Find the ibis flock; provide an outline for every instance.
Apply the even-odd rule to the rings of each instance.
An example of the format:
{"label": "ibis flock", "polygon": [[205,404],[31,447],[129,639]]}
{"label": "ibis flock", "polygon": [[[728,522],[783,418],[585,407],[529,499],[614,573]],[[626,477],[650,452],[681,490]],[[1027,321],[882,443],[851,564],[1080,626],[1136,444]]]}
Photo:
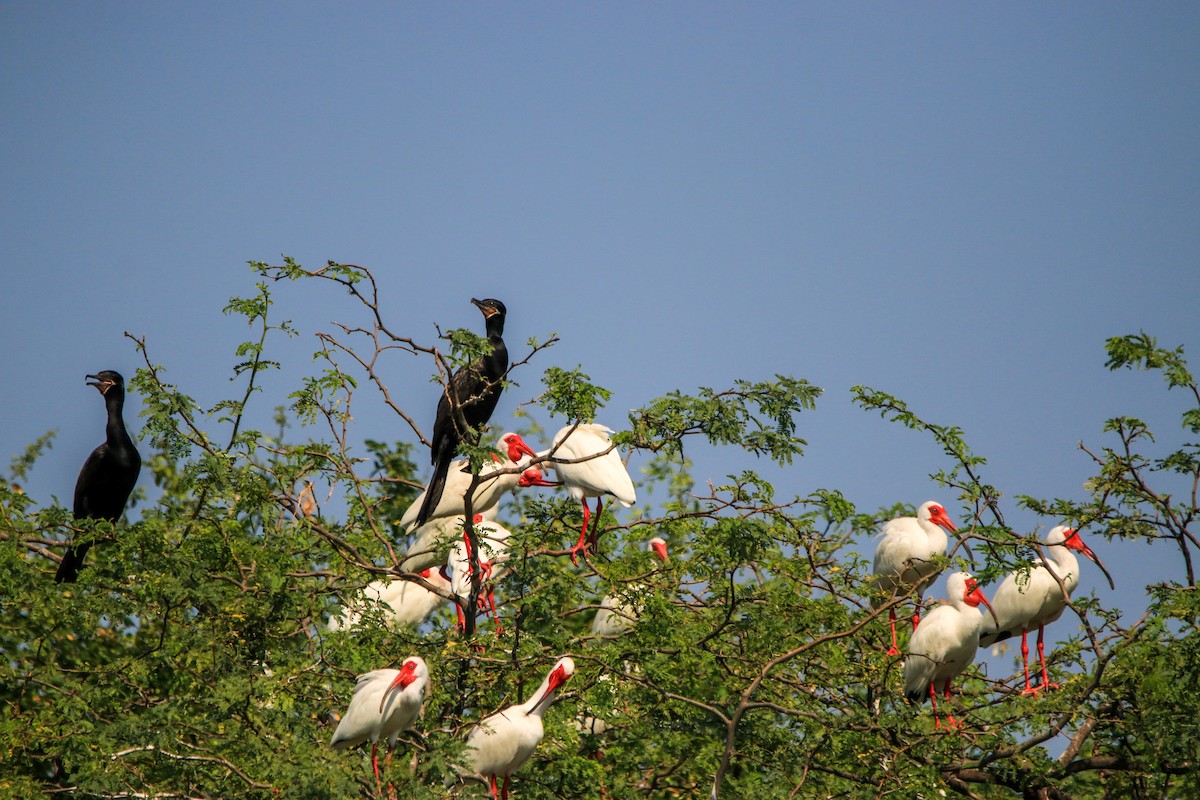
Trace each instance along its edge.
{"label": "ibis flock", "polygon": [[[390,627],[419,626],[441,605],[453,604],[462,628],[468,595],[474,593],[502,636],[493,590],[508,558],[509,531],[496,520],[502,498],[517,488],[561,486],[582,508],[578,541],[565,552],[574,564],[596,552],[605,496],[629,508],[637,501],[633,482],[606,426],[578,422],[558,430],[547,450],[536,451],[514,432],[500,436],[490,463],[475,472],[468,461],[452,459],[462,443],[476,445],[497,404],[510,366],[503,338],[506,309],[500,300],[471,300],[484,314],[489,352],[450,375],[439,398],[430,446],[433,474],[426,488],[397,522],[413,542],[397,566],[397,580],[371,581],[329,624],[329,630],[355,629],[367,613],[377,613]],[[870,599],[876,615],[887,609],[889,628],[887,656],[903,656],[904,695],[916,705],[931,700],[935,728],[943,727],[938,708],[938,692],[948,704],[953,680],[971,665],[978,649],[1020,634],[1026,696],[1052,689],[1044,653],[1044,627],[1061,617],[1080,581],[1079,553],[1096,564],[1113,586],[1107,570],[1074,528],[1055,526],[1038,549],[1042,556],[1006,576],[989,601],[974,577],[957,571],[946,579],[947,598],[922,618],[923,596],[946,565],[949,536],[959,531],[943,505],[932,500],[919,506],[915,517],[900,517],[883,524],[874,557]],[[91,544],[112,535],[139,475],[141,459],[123,421],[124,381],[119,373],[107,370],[85,377],[103,396],[107,415],[105,440],[87,457],[76,483],[73,512],[77,520],[105,520],[65,547],[54,581],[76,582]],[[468,733],[456,778],[484,781],[495,799],[508,798],[511,775],[530,758],[543,736],[543,715],[576,670],[573,659],[564,655],[553,665],[536,691],[525,701],[484,717]],[[421,657],[407,656],[397,669],[378,669],[359,676],[348,707],[329,742],[336,751],[371,743],[371,764],[378,794],[382,792],[377,745],[384,740],[388,759],[399,736],[417,723],[430,685],[430,671]],[[622,635],[636,624],[646,587],[637,584],[601,600],[590,631],[597,637]],[[914,604],[906,653],[899,648],[896,608],[908,602]],[[1037,629],[1038,683],[1030,679],[1028,633]],[[661,562],[668,562],[667,542],[656,536],[646,546]],[[959,728],[964,723],[946,712],[946,728]]]}

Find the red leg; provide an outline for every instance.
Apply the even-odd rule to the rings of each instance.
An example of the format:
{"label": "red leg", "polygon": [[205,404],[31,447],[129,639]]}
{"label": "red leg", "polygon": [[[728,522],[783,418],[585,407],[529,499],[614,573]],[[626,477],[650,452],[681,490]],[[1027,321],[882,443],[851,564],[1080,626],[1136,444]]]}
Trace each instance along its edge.
{"label": "red leg", "polygon": [[382,793],[381,782],[379,768],[377,758],[377,741],[372,743],[371,757],[373,770],[377,788],[376,796],[380,796]]}
{"label": "red leg", "polygon": [[510,775],[505,775],[502,788],[502,800],[508,800],[509,794],[509,787]]}
{"label": "red leg", "polygon": [[1028,658],[1029,654],[1029,649],[1027,639],[1027,635],[1028,631],[1023,629],[1022,632],[1021,651],[1023,659],[1024,669],[1025,688],[1021,691],[1023,695],[1036,695],[1040,689],[1031,686],[1029,672]]}
{"label": "red leg", "polygon": [[[385,759],[384,772],[386,775],[390,770],[390,763],[392,755],[392,748],[389,743]],[[392,800],[396,800],[396,793],[394,785],[389,781],[387,786],[388,792],[388,797]]]}
{"label": "red leg", "polygon": [[592,552],[595,552],[598,543],[599,527],[602,512],[603,504],[602,498],[597,498],[597,507],[595,513],[595,520],[589,541],[589,545]]}
{"label": "red leg", "polygon": [[476,576],[470,565],[472,549],[470,541],[465,528],[463,529],[463,539],[465,547],[465,551],[468,567],[472,580],[474,580]]}
{"label": "red leg", "polygon": [[1050,683],[1047,670],[1044,653],[1044,644],[1043,640],[1044,632],[1044,626],[1040,626],[1038,631],[1037,648],[1041,669],[1042,681],[1041,688],[1052,689],[1058,688],[1058,684]]}
{"label": "red leg", "polygon": [[496,779],[496,775],[494,773],[490,775],[490,787],[493,800],[499,800],[499,796],[498,792]]}
{"label": "red leg", "polygon": [[[943,687],[943,696],[949,706],[951,697],[951,683],[952,679],[947,679]],[[953,728],[961,728],[963,724],[949,713],[946,718],[948,727]]]}
{"label": "red leg", "polygon": [[495,625],[496,633],[497,637],[504,635],[504,630],[501,622],[499,619],[494,597],[494,590],[490,585],[487,594],[488,602]]}
{"label": "red leg", "polygon": [[940,728],[941,726],[938,715],[937,704],[937,691],[932,681],[929,685],[929,695],[931,700],[935,722],[935,728]]}
{"label": "red leg", "polygon": [[583,524],[578,542],[572,547],[570,552],[573,565],[578,565],[577,554],[582,550],[586,557],[586,539],[590,517],[590,510],[586,498],[581,501],[583,513]]}
{"label": "red leg", "polygon": [[888,656],[892,656],[901,655],[897,645],[896,622],[896,616],[894,606],[889,612],[889,623],[891,635],[891,646],[887,653]]}

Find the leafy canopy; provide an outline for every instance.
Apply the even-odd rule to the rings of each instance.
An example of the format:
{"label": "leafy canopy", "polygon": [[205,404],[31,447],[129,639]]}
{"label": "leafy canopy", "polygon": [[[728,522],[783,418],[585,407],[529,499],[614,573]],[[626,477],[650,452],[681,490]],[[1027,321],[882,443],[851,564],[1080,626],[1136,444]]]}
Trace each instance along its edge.
{"label": "leafy canopy", "polygon": [[[578,504],[551,490],[517,492],[500,514],[513,531],[510,561],[497,589],[504,635],[480,615],[478,590],[462,601],[469,625],[460,635],[449,598],[419,629],[390,628],[381,608],[366,602],[358,624],[332,631],[326,625],[374,579],[430,583],[398,567],[412,538],[396,524],[420,490],[417,467],[432,407],[409,411],[393,402],[388,379],[443,379],[479,347],[479,336],[451,333],[448,349],[394,332],[369,269],[332,263],[312,271],[287,258],[280,267],[257,262],[255,292],[225,307],[252,330],[230,359],[231,395],[206,408],[154,358],[149,339],[130,339],[144,363],[130,382],[144,409],[140,443],[147,465],[129,522],[113,526],[72,520],[67,510],[29,497],[20,488],[53,440],[48,432],[14,457],[0,487],[0,553],[6,585],[1,617],[0,795],[70,797],[307,798],[374,797],[378,791],[364,753],[332,753],[327,743],[359,674],[420,654],[433,674],[426,707],[385,768],[383,794],[407,798],[480,797],[485,789],[453,781],[466,730],[485,714],[528,697],[557,657],[570,653],[578,671],[548,714],[545,740],[513,781],[521,798],[836,797],[1197,797],[1200,592],[1195,583],[1197,443],[1185,440],[1151,457],[1152,432],[1134,417],[1117,417],[1083,453],[1096,468],[1084,498],[1017,498],[1051,525],[1063,521],[1109,539],[1166,540],[1177,552],[1142,619],[1127,621],[1082,590],[1053,632],[1068,641],[1048,654],[1057,690],[1021,697],[1018,659],[1012,675],[990,676],[973,666],[960,682],[963,730],[934,729],[928,710],[903,701],[899,660],[885,656],[887,601],[872,609],[867,562],[852,543],[902,509],[857,510],[834,486],[787,498],[750,469],[698,490],[684,449],[720,445],[785,464],[804,456],[803,423],[815,410],[820,388],[785,375],[652,398],[630,413],[616,441],[644,465],[638,508],[601,516],[600,554],[576,569],[564,555],[580,522]],[[1030,561],[1038,542],[1004,525],[1005,492],[985,482],[986,463],[956,426],[934,423],[880,389],[854,388],[853,403],[933,438],[945,456],[931,478],[960,500],[952,509],[970,545],[975,574],[990,582]],[[262,376],[283,369],[272,343],[301,331],[272,317],[283,286],[301,282],[350,294],[362,318],[318,332],[315,368],[285,399],[264,396]],[[514,360],[509,383],[532,370],[542,393],[521,404],[522,433],[536,438],[549,417],[591,422],[611,396],[582,370],[546,364],[553,333]],[[1108,340],[1108,367],[1152,370],[1197,400],[1182,416],[1186,435],[1200,431],[1200,395],[1183,353],[1140,333]],[[355,425],[354,407],[381,402],[410,434],[390,443],[373,439]],[[79,584],[56,586],[51,576],[68,537],[97,539]],[[605,594],[616,597],[636,621],[621,636],[593,637],[588,624]],[[672,558],[662,565],[644,547],[656,534],[668,540]],[[477,467],[491,462],[484,447],[466,451]]]}

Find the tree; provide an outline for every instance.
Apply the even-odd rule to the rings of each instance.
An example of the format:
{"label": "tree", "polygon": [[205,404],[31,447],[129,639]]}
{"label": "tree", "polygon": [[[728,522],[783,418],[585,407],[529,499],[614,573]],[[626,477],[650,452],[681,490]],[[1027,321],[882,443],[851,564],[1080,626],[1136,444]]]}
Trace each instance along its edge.
{"label": "tree", "polygon": [[[1086,500],[1019,498],[1051,525],[1064,521],[1110,538],[1170,540],[1178,552],[1184,580],[1155,584],[1146,616],[1129,623],[1088,595],[1077,596],[1060,627],[1076,620],[1080,633],[1050,655],[1059,690],[1022,698],[1017,673],[997,678],[969,669],[957,711],[967,721],[962,731],[934,730],[929,712],[902,699],[899,660],[884,655],[888,604],[871,609],[868,564],[849,549],[851,540],[896,514],[895,507],[861,512],[833,488],[787,499],[749,470],[703,489],[693,486],[685,446],[724,445],[784,464],[804,455],[796,418],[813,411],[820,389],[790,376],[668,394],[632,412],[617,444],[649,459],[637,514],[604,515],[599,556],[575,569],[566,557],[580,509],[560,494],[519,494],[502,509],[514,533],[510,570],[499,587],[503,637],[486,621],[476,630],[477,592],[462,601],[471,626],[460,635],[449,603],[418,630],[391,630],[373,610],[354,629],[329,632],[325,621],[368,582],[385,576],[430,585],[415,573],[395,574],[407,542],[395,523],[419,490],[411,443],[361,440],[352,411],[365,395],[389,406],[420,446],[429,444],[414,414],[394,404],[383,366],[395,352],[423,358],[442,381],[486,344],[468,331],[450,331],[444,348],[393,333],[369,270],[335,263],[311,271],[288,259],[281,266],[253,265],[260,278],[254,296],[232,299],[226,311],[245,318],[255,335],[236,351],[236,395],[205,410],[165,377],[146,339],[130,339],[145,364],[130,382],[146,409],[140,444],[155,488],[132,525],[73,521],[63,507],[41,506],[17,489],[49,441],[44,436],[15,458],[0,488],[0,551],[7,583],[0,624],[3,660],[0,791],[11,797],[372,798],[377,790],[365,755],[334,754],[327,744],[358,674],[421,655],[432,674],[426,709],[386,770],[383,793],[406,798],[480,797],[484,788],[452,782],[467,728],[486,714],[528,696],[557,657],[570,653],[578,670],[548,717],[546,738],[513,783],[519,798],[834,797],[1197,797],[1200,639],[1194,565],[1200,458],[1195,441],[1149,457],[1150,430],[1135,418],[1110,420],[1104,446],[1083,449],[1096,465]],[[1004,492],[984,482],[986,464],[954,426],[934,424],[884,392],[858,386],[855,403],[930,436],[945,449],[946,467],[932,477],[959,496],[978,577],[986,584],[1031,558],[1037,542],[1006,527]],[[269,357],[272,341],[298,331],[269,317],[278,287],[296,280],[350,293],[363,319],[317,335],[319,371],[303,380],[284,409],[263,412],[262,375],[281,366]],[[556,337],[530,341],[508,374],[512,382],[541,372],[542,388],[521,424],[535,437],[547,421],[593,420],[608,396],[582,370],[540,365]],[[1108,340],[1109,367],[1153,369],[1197,401],[1183,416],[1186,435],[1200,433],[1200,395],[1182,354],[1141,333]],[[587,630],[600,596],[623,591],[641,614],[624,635],[596,639]],[[109,539],[75,586],[57,586],[52,576],[67,535]],[[655,534],[671,542],[672,560],[661,566],[643,546]],[[476,466],[489,462],[489,446],[462,448]],[[604,733],[581,732],[572,721],[603,719]],[[251,428],[255,419],[272,420],[272,431]]]}

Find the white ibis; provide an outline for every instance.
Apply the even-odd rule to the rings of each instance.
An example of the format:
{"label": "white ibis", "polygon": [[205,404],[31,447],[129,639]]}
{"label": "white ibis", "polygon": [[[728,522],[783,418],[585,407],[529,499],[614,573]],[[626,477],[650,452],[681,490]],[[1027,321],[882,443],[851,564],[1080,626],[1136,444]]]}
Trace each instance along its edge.
{"label": "white ibis", "polygon": [[[485,468],[480,471],[480,480],[472,497],[472,513],[484,513],[495,507],[505,495],[519,485],[533,485],[519,483],[522,474],[515,469],[519,464],[537,455],[518,434],[510,432],[501,435],[495,449],[506,456],[492,455],[493,465],[491,469]],[[463,515],[465,511],[465,498],[474,477],[466,460],[451,462],[444,482],[440,499],[428,514],[428,521]],[[414,527],[420,511],[425,502],[427,490],[416,498],[401,517],[400,526],[406,530]]]}
{"label": "white ibis", "polygon": [[[608,427],[597,424],[566,425],[554,437],[552,448],[542,455],[550,454],[552,467],[572,498],[582,502],[583,523],[579,540],[570,550],[572,562],[577,564],[577,555],[581,550],[586,557],[589,547],[595,548],[604,495],[612,496],[625,507],[630,507],[637,500],[632,480],[610,438],[613,431]],[[596,528],[588,539],[588,527],[591,514],[588,504],[588,498],[596,498]]]}
{"label": "white ibis", "polygon": [[[453,540],[464,528],[464,516],[460,514],[456,516],[435,518],[419,528],[414,532],[415,538],[400,565],[401,571],[418,571],[431,567],[444,565]],[[522,487],[556,485],[545,480],[542,471],[534,466],[524,470],[517,479],[516,485]],[[498,507],[494,504],[485,510],[477,511],[474,517],[474,524],[494,520],[498,513]]]}
{"label": "white ibis", "polygon": [[[912,617],[912,626],[915,631],[920,622],[921,599],[924,592],[936,579],[940,571],[938,560],[945,556],[948,542],[946,531],[955,532],[957,528],[940,503],[929,500],[920,506],[916,517],[898,517],[887,522],[881,530],[881,538],[875,552],[873,572],[873,587],[877,593],[885,593],[888,601],[908,592],[916,592],[916,608]],[[898,655],[895,606],[889,609],[889,623],[891,631],[891,645],[887,655]],[[873,601],[873,606],[881,603],[877,596]]]}
{"label": "white ibis", "polygon": [[[445,564],[446,558],[455,541],[461,540],[464,534],[465,517],[459,516],[434,519],[417,529],[414,540],[399,565],[400,571],[420,571]],[[486,512],[474,514],[474,525],[492,519],[498,513],[497,509],[492,509]]]}
{"label": "white ibis", "polygon": [[336,750],[351,748],[368,741],[372,743],[371,758],[378,794],[380,794],[380,777],[377,755],[378,740],[384,739],[388,747],[388,760],[398,736],[411,727],[420,711],[429,677],[427,666],[421,657],[411,656],[404,661],[400,668],[375,670],[359,676],[349,707],[340,722],[329,744]]}
{"label": "white ibis", "polygon": [[[412,581],[398,580],[381,580],[368,583],[362,591],[361,596],[347,606],[340,616],[331,618],[328,626],[331,631],[355,627],[361,618],[364,607],[371,603],[384,604],[383,615],[390,627],[397,628],[420,625],[437,608],[446,601],[444,597]],[[437,570],[428,568],[419,572],[422,578],[437,588],[448,592],[451,583]]]}
{"label": "white ibis", "polygon": [[[927,696],[932,702],[936,727],[941,727],[937,710],[937,687],[941,685],[944,699],[950,700],[952,681],[970,665],[976,653],[984,618],[978,608],[980,602],[992,610],[974,578],[964,572],[950,574],[947,580],[948,603],[936,606],[911,637],[904,663],[904,687],[906,698],[921,705]],[[959,727],[960,723],[951,715],[947,715],[948,727]]]}
{"label": "white ibis", "polygon": [[[507,543],[512,534],[508,529],[494,522],[477,519],[474,528],[477,541],[479,545],[478,561],[480,569],[480,583],[488,585],[486,593],[480,595],[483,599],[482,606],[486,613],[489,609],[496,624],[497,635],[503,635],[503,630],[495,607],[494,582],[503,574],[494,572],[495,568],[507,560],[509,555]],[[451,593],[465,600],[471,591],[469,542],[465,536],[451,548],[446,565]],[[460,630],[465,630],[465,619],[461,605],[455,603]]]}
{"label": "white ibis", "polygon": [[[591,626],[591,634],[601,636],[618,635],[630,629],[637,619],[639,611],[635,606],[618,594],[609,594],[602,599]],[[648,542],[649,549],[665,564],[669,559],[666,542],[660,537],[655,537]],[[636,584],[630,587],[622,594],[629,596],[644,592],[646,587]]]}
{"label": "white ibis", "polygon": [[[574,674],[575,666],[570,656],[559,659],[538,689],[527,702],[511,706],[482,720],[468,735],[466,756],[469,773],[490,784],[493,800],[508,800],[510,776],[529,759],[544,735],[543,714],[552,703],[556,692]],[[503,777],[503,788],[497,792],[497,777]]]}
{"label": "white ibis", "polygon": [[[1076,531],[1066,526],[1057,526],[1050,530],[1045,539],[1046,559],[1036,559],[1028,570],[1018,570],[1009,574],[994,593],[995,620],[985,620],[980,637],[980,645],[986,647],[1020,633],[1025,682],[1024,694],[1036,694],[1043,688],[1058,688],[1049,682],[1044,653],[1044,626],[1057,620],[1062,614],[1080,578],[1077,551],[1096,563],[1114,588],[1113,581],[1107,570]],[[1041,671],[1041,684],[1031,688],[1029,673],[1029,649],[1026,634],[1035,627],[1038,633],[1037,648]]]}

